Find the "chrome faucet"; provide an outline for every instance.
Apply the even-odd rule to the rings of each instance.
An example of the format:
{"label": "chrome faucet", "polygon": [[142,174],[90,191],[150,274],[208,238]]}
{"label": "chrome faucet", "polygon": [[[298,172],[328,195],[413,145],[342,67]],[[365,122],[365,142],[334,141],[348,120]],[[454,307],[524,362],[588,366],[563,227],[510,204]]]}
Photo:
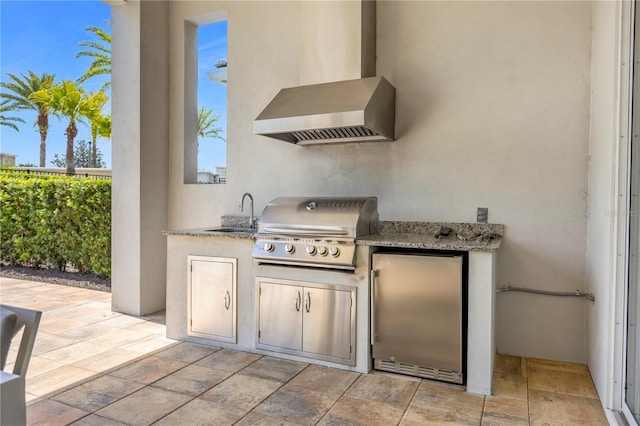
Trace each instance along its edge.
{"label": "chrome faucet", "polygon": [[244,203],[245,197],[247,197],[248,196],[251,203],[251,212],[249,222],[250,220],[250,228],[253,229],[255,228],[255,223],[256,219],[254,217],[254,203],[253,198],[251,194],[247,192],[243,194],[240,207],[242,213],[244,209]]}

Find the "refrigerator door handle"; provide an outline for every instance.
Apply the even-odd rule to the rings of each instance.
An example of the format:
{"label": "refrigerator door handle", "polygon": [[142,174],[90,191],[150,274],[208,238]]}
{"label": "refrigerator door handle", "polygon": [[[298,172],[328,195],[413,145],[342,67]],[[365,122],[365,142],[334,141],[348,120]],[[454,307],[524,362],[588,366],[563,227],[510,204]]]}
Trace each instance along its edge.
{"label": "refrigerator door handle", "polygon": [[370,332],[371,344],[373,345],[376,340],[377,336],[376,306],[375,293],[375,284],[376,278],[379,274],[379,270],[371,270],[371,295],[370,299],[371,307],[370,306],[371,314],[371,328]]}

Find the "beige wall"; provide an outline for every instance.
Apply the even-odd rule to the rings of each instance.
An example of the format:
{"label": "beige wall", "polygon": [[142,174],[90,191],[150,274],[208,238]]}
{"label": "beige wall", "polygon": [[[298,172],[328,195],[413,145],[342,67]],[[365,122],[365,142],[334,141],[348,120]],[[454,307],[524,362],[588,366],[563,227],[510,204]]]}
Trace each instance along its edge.
{"label": "beige wall", "polygon": [[[314,147],[303,148],[252,134],[252,120],[280,88],[297,85],[300,38],[298,2],[180,2],[170,4],[170,155],[169,228],[185,228],[218,224],[221,214],[239,214],[238,204],[244,191],[254,194],[257,213],[275,196],[298,195],[377,195],[381,219],[474,222],[477,207],[489,207],[489,221],[506,224],[506,236],[498,260],[498,284],[562,291],[585,289],[587,162],[589,129],[591,25],[591,2],[378,2],[378,71],[397,87],[397,141],[391,144]],[[229,22],[228,109],[228,185],[183,185],[184,21],[220,9],[227,9]],[[583,362],[586,358],[585,300],[516,293],[497,294],[497,345],[501,353]]]}

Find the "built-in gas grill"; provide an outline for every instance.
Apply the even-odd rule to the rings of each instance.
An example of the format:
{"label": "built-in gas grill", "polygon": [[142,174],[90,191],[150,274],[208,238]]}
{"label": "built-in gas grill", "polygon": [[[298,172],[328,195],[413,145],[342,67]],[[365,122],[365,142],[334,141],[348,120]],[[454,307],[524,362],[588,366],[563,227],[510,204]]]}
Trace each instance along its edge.
{"label": "built-in gas grill", "polygon": [[260,263],[264,263],[351,270],[355,270],[355,240],[360,237],[378,233],[379,219],[376,197],[281,197],[275,199],[268,204],[260,217],[256,235],[257,239],[252,256]]}

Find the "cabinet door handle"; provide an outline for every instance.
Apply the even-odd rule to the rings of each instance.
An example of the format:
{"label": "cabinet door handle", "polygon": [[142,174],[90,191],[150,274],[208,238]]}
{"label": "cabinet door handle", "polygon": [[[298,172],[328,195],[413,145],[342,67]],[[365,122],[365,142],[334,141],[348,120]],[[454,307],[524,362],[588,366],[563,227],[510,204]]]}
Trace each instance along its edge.
{"label": "cabinet door handle", "polygon": [[308,291],[305,296],[305,308],[307,313],[310,312],[310,307],[311,303],[310,298],[310,294]]}
{"label": "cabinet door handle", "polygon": [[376,297],[375,288],[375,282],[378,275],[378,270],[371,270],[371,296],[370,294],[371,312],[371,345],[376,341],[377,333],[376,329],[377,325],[376,318],[376,304],[375,295]]}
{"label": "cabinet door handle", "polygon": [[300,311],[301,299],[300,291],[298,291],[296,295],[295,304],[296,311]]}
{"label": "cabinet door handle", "polygon": [[225,306],[226,310],[229,310],[231,301],[231,297],[229,291],[226,291],[225,297],[224,298]]}

